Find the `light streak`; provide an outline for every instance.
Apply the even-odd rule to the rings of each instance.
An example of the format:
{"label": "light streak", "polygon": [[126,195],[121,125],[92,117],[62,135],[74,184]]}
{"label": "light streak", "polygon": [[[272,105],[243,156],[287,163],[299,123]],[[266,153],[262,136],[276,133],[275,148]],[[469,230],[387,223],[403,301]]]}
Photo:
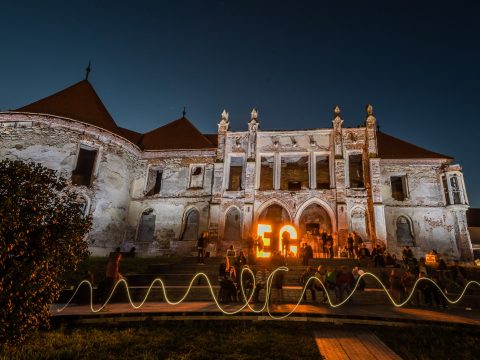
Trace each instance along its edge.
{"label": "light streak", "polygon": [[[262,313],[266,310],[268,314],[272,319],[279,320],[287,318],[297,310],[311,281],[317,281],[323,289],[326,295],[329,306],[335,308],[340,307],[347,303],[354,294],[358,287],[360,280],[364,277],[371,277],[378,282],[393,306],[399,308],[408,304],[420,282],[425,281],[429,282],[435,286],[448,303],[452,304],[456,304],[461,301],[469,287],[473,285],[480,287],[480,283],[476,281],[469,281],[456,299],[450,299],[434,280],[425,277],[417,279],[408,297],[402,302],[397,303],[381,280],[374,273],[366,272],[359,276],[354,287],[345,299],[338,303],[333,303],[329,293],[324,283],[317,276],[311,276],[306,282],[298,301],[289,312],[278,316],[271,313],[270,302],[273,278],[278,271],[288,271],[287,267],[283,266],[276,269],[269,274],[265,290],[265,300],[263,306],[257,309],[251,306],[250,302],[252,299],[256,286],[254,273],[250,268],[245,267],[241,270],[240,277],[240,287],[245,303],[236,310],[228,311],[223,308],[216,297],[214,289],[207,274],[202,272],[195,274],[190,282],[184,295],[178,301],[172,301],[168,298],[165,285],[161,278],[157,278],[152,281],[143,300],[136,305],[132,300],[126,279],[119,279],[115,284],[104,304],[101,304],[98,308],[94,308],[93,301],[93,285],[87,280],[83,280],[77,287],[74,293],[66,304],[57,309],[57,312],[62,312],[70,305],[78,292],[81,286],[88,286],[90,290],[90,308],[93,313],[97,313],[103,310],[110,301],[118,286],[123,285],[126,289],[128,300],[132,308],[137,309],[141,308],[146,302],[150,293],[157,282],[161,288],[163,293],[163,297],[168,304],[173,306],[181,304],[188,296],[196,280],[201,277],[205,278],[214,303],[223,314],[230,315],[237,314],[247,308],[254,313]],[[243,283],[243,274],[247,270],[253,278],[253,290],[247,300]]]}

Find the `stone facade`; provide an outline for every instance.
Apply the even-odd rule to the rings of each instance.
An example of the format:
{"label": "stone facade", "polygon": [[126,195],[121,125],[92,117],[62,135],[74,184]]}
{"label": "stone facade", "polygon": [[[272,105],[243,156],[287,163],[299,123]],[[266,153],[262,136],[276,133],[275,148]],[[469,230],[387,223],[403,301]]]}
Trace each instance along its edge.
{"label": "stone facade", "polygon": [[93,254],[105,254],[120,245],[125,251],[134,246],[141,254],[194,254],[197,237],[204,231],[210,232],[208,249],[213,255],[222,253],[231,244],[238,248],[245,247],[247,237],[256,235],[258,224],[265,221],[289,223],[296,227],[300,237],[307,237],[318,230],[332,231],[337,248],[343,246],[350,231],[354,231],[370,245],[383,242],[389,251],[399,256],[404,245],[410,245],[418,257],[433,249],[452,257],[472,258],[472,248],[466,222],[467,198],[460,166],[452,164],[452,158],[441,156],[381,156],[380,139],[386,137],[377,131],[373,109],[368,106],[364,127],[344,128],[339,107],[335,108],[331,128],[285,131],[260,131],[257,110],[253,110],[246,131],[229,131],[228,113],[224,111],[221,116],[216,140],[210,148],[145,150],[133,139],[72,118],[21,112],[0,112],[0,159],[16,159],[41,163],[69,179],[78,166],[80,149],[94,149],[95,156],[91,183],[77,186],[87,213],[93,216],[94,226],[87,240]]}

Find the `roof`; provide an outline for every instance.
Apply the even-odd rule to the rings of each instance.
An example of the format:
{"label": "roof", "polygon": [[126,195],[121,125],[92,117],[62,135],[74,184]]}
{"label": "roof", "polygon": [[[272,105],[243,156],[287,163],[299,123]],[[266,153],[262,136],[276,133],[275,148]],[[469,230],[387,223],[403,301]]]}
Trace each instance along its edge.
{"label": "roof", "polygon": [[126,128],[120,127],[119,127],[122,132],[123,133],[125,138],[133,143],[138,145],[138,144],[141,139],[143,135],[142,134],[132,130]]}
{"label": "roof", "polygon": [[214,147],[217,147],[218,145],[218,134],[204,134],[205,137],[211,142]]}
{"label": "roof", "polygon": [[25,106],[15,110],[15,111],[54,115],[68,118],[80,121],[109,131],[123,136],[123,134],[105,107],[92,86],[87,80],[83,80],[67,88],[47,97]]}
{"label": "roof", "polygon": [[54,94],[15,110],[21,112],[45,114],[63,117],[75,120],[107,130],[124,138],[145,150],[202,149],[211,149],[217,146],[217,134],[202,135],[198,130],[189,120],[183,117],[144,134],[118,126],[113,119],[88,80],[83,80]]}
{"label": "roof", "polygon": [[163,126],[144,134],[139,144],[142,149],[147,150],[162,150],[185,149],[211,149],[216,147],[208,138],[198,131],[198,130],[187,118],[183,117]]}
{"label": "roof", "polygon": [[377,135],[378,157],[385,159],[420,159],[424,158],[437,159],[437,158],[444,159],[453,159],[453,157],[434,152],[415,145],[379,131],[377,131]]}

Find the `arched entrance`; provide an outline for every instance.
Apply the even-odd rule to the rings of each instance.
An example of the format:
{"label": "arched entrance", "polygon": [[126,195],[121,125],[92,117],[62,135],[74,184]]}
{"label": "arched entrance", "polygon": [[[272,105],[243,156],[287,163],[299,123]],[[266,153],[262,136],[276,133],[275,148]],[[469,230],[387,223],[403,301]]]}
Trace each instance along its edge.
{"label": "arched entrance", "polygon": [[300,216],[298,226],[299,226],[298,230],[301,237],[315,236],[323,232],[332,233],[332,226],[330,217],[326,210],[320,205],[315,203],[312,203],[304,209]]}
{"label": "arched entrance", "polygon": [[272,226],[272,232],[269,236],[271,243],[271,249],[279,249],[279,232],[282,227],[287,224],[291,223],[290,217],[287,211],[281,206],[277,204],[272,204],[261,212],[257,220],[257,224],[267,224]]}
{"label": "arched entrance", "polygon": [[240,211],[235,207],[231,207],[227,212],[225,216],[225,220],[224,239],[226,241],[232,242],[236,242],[241,240],[241,220]]}

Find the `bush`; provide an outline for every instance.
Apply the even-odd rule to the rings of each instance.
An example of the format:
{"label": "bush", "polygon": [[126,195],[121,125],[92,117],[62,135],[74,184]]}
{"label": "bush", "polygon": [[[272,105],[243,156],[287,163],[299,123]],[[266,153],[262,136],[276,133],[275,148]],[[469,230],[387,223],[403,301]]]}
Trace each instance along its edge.
{"label": "bush", "polygon": [[78,263],[88,256],[88,247],[84,238],[91,227],[91,218],[84,216],[76,194],[69,186],[66,180],[57,176],[56,172],[37,164],[6,160],[0,162],[0,305],[0,344],[15,344],[21,342],[35,329],[48,325],[49,315],[49,305],[57,299],[61,290],[60,276],[65,272],[76,268]]}

